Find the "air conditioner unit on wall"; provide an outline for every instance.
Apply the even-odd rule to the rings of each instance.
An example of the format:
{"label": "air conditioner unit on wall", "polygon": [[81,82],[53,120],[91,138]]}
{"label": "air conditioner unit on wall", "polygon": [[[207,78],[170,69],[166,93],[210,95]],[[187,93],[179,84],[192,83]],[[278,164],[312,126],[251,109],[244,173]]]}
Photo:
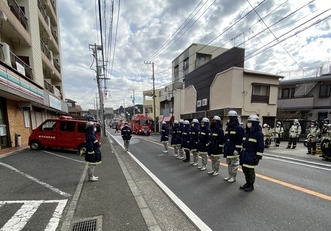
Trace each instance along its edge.
{"label": "air conditioner unit on wall", "polygon": [[10,48],[8,44],[3,42],[0,42],[0,46],[1,52],[0,50],[1,55],[0,56],[0,60],[7,64],[7,65],[11,66],[10,52]]}
{"label": "air conditioner unit on wall", "polygon": [[171,101],[171,96],[170,95],[166,95],[166,97],[165,97],[167,101]]}

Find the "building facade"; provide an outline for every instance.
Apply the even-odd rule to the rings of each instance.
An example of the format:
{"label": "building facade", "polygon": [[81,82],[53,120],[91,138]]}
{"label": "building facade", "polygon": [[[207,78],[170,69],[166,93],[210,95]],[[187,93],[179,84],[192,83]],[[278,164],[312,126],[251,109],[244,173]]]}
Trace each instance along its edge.
{"label": "building facade", "polygon": [[21,140],[21,145],[26,145],[32,129],[36,128],[45,119],[57,116],[62,113],[68,113],[68,109],[64,99],[63,79],[61,68],[61,58],[59,34],[59,25],[57,5],[57,1],[53,0],[37,0],[33,1],[19,0],[0,0],[0,114],[0,149],[19,145],[15,141],[16,136],[20,134]]}

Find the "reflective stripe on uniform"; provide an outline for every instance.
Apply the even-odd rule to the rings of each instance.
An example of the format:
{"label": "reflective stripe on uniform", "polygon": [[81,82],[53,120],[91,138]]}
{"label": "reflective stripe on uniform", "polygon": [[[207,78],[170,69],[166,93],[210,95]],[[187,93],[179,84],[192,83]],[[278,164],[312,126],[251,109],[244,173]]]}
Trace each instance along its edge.
{"label": "reflective stripe on uniform", "polygon": [[224,155],[222,154],[211,154],[211,156],[216,157],[222,157]]}
{"label": "reflective stripe on uniform", "polygon": [[207,152],[199,152],[200,155],[207,155],[209,153]]}
{"label": "reflective stripe on uniform", "polygon": [[234,158],[238,158],[240,156],[238,155],[227,155],[226,159],[227,158],[231,159]]}
{"label": "reflective stripe on uniform", "polygon": [[242,148],[242,145],[235,145],[235,148]]}
{"label": "reflective stripe on uniform", "polygon": [[252,168],[256,168],[257,166],[258,165],[253,165],[243,164],[243,167]]}
{"label": "reflective stripe on uniform", "polygon": [[263,156],[263,153],[261,152],[257,152],[256,155],[261,156]]}
{"label": "reflective stripe on uniform", "polygon": [[204,132],[200,132],[201,135],[206,135],[206,133]]}
{"label": "reflective stripe on uniform", "polygon": [[219,147],[224,147],[224,145],[223,144],[219,144]]}
{"label": "reflective stripe on uniform", "polygon": [[248,141],[251,142],[257,143],[257,140],[253,138],[249,138]]}
{"label": "reflective stripe on uniform", "polygon": [[98,140],[95,140],[94,143],[98,143]]}
{"label": "reflective stripe on uniform", "polygon": [[95,152],[93,151],[91,152],[87,152],[87,154],[95,154]]}
{"label": "reflective stripe on uniform", "polygon": [[218,134],[216,133],[212,133],[212,136],[218,136]]}
{"label": "reflective stripe on uniform", "polygon": [[236,134],[236,131],[229,131],[229,134]]}

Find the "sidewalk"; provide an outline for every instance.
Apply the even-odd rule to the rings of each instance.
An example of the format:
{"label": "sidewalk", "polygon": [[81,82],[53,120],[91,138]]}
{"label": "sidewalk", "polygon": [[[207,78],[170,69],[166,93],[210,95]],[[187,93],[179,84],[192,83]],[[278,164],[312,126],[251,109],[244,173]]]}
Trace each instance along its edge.
{"label": "sidewalk", "polygon": [[96,167],[95,174],[99,177],[99,181],[95,182],[88,182],[86,179],[86,172],[87,168],[85,168],[81,181],[77,188],[73,201],[68,210],[60,231],[74,230],[88,230],[84,229],[73,229],[74,226],[89,227],[91,223],[95,224],[95,229],[87,229],[89,230],[118,231],[136,230],[139,231],[149,230],[156,231],[167,230],[190,231],[197,230],[193,225],[167,196],[120,145],[112,142],[109,137],[104,137],[102,141],[102,164]]}

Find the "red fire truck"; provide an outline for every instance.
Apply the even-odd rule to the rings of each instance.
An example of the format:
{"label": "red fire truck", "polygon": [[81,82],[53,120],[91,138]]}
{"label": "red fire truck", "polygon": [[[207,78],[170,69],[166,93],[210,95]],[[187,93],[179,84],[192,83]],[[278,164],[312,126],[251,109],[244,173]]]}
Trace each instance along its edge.
{"label": "red fire truck", "polygon": [[137,134],[141,134],[150,135],[150,134],[152,131],[152,122],[151,118],[146,116],[142,114],[137,114],[133,116],[131,120],[131,127],[132,133]]}

